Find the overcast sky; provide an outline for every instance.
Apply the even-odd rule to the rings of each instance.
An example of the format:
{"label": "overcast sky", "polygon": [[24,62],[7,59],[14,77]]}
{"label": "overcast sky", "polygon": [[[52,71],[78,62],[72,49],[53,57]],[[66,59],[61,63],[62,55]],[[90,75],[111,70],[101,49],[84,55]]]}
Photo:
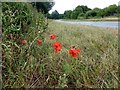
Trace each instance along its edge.
{"label": "overcast sky", "polygon": [[110,5],[114,4],[118,5],[118,3],[120,0],[53,0],[55,1],[55,5],[53,7],[51,11],[49,11],[50,13],[55,10],[57,10],[60,14],[64,13],[65,10],[72,10],[76,8],[74,7],[77,7],[79,5],[86,5],[90,8],[92,9],[96,7],[101,8],[101,9]]}

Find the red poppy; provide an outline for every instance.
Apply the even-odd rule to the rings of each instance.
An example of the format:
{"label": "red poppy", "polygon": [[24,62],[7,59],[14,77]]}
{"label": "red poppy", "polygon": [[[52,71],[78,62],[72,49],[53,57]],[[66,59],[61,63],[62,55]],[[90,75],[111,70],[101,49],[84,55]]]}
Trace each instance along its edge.
{"label": "red poppy", "polygon": [[37,40],[38,45],[40,45],[42,42],[42,40],[38,39]]}
{"label": "red poppy", "polygon": [[69,50],[69,54],[73,57],[76,58],[78,56],[78,52],[80,52],[80,49],[77,49],[73,48]]}
{"label": "red poppy", "polygon": [[79,52],[80,52],[80,49],[75,49]]}
{"label": "red poppy", "polygon": [[26,44],[27,42],[27,40],[22,40],[22,42],[21,40],[22,44]]}
{"label": "red poppy", "polygon": [[55,42],[54,41],[53,46],[55,50],[55,53],[57,53],[61,50],[62,46],[61,46],[60,42]]}
{"label": "red poppy", "polygon": [[55,34],[51,34],[50,37],[50,39],[54,40],[56,37],[56,35]]}

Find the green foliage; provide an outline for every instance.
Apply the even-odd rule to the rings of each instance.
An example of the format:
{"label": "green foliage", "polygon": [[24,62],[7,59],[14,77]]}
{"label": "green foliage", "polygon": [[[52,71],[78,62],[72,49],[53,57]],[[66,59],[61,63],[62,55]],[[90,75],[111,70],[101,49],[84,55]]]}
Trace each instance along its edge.
{"label": "green foliage", "polygon": [[72,11],[70,10],[68,10],[64,12],[64,18],[67,19],[71,19],[71,17]]}
{"label": "green foliage", "polygon": [[117,16],[120,17],[120,4],[117,9]]}
{"label": "green foliage", "polygon": [[114,4],[112,5],[111,5],[103,9],[97,8],[91,9],[86,6],[82,5],[81,6],[79,5],[73,10],[68,10],[64,11],[64,15],[63,13],[64,16],[63,19],[83,19],[94,18],[98,18],[102,17],[102,18],[106,16],[119,16],[120,8],[119,10],[120,6],[118,6]]}
{"label": "green foliage", "polygon": [[90,10],[92,10],[86,6],[82,5],[80,6],[82,9],[83,13],[85,13]]}
{"label": "green foliage", "polygon": [[120,14],[120,6],[118,6],[117,11],[118,14]]}
{"label": "green foliage", "polygon": [[73,11],[71,15],[71,19],[77,19],[77,17],[79,13],[80,12],[78,12],[74,10]]}
{"label": "green foliage", "polygon": [[102,17],[102,19],[105,15],[105,10],[104,9],[100,9],[99,11],[98,9],[97,15],[98,17]]}
{"label": "green foliage", "polygon": [[50,19],[59,19],[60,17],[60,16],[57,10],[55,10],[55,12],[54,10],[50,16]]}
{"label": "green foliage", "polygon": [[85,16],[86,20],[88,17],[95,17],[97,14],[97,12],[93,10],[89,10],[91,11],[87,11]]}
{"label": "green foliage", "polygon": [[0,3],[0,28],[2,25],[2,3]]}
{"label": "green foliage", "polygon": [[84,13],[80,13],[77,18],[78,19],[84,19],[85,15]]}
{"label": "green foliage", "polygon": [[[44,20],[44,16],[42,14],[38,15],[34,15],[34,13],[36,13],[34,9],[32,9],[32,6],[26,3],[2,3],[2,13],[3,13],[2,17],[2,21],[3,25],[2,23],[3,27],[2,25],[3,36],[7,37],[5,36],[7,35],[9,39],[13,38],[9,36],[12,35],[10,34],[14,35],[14,39],[16,37],[17,40],[20,36],[21,35],[23,35],[27,33],[30,25],[32,24],[33,26],[33,24],[36,25],[36,29],[45,28],[47,27],[43,24],[46,23],[42,20]],[[20,35],[17,35],[18,34]]]}
{"label": "green foliage", "polygon": [[77,6],[75,9],[75,11],[74,9],[71,15],[72,20],[73,19],[77,19],[77,18],[79,14],[79,13],[83,13],[83,8],[82,10],[81,6]]}
{"label": "green foliage", "polygon": [[30,24],[32,20],[32,15],[31,11],[27,8],[26,7],[24,2],[24,4],[16,3],[2,3],[3,8],[2,9],[3,15],[2,19],[3,27],[3,33],[10,34],[11,33],[20,32],[18,33],[22,32],[22,30],[25,24]]}
{"label": "green foliage", "polygon": [[63,73],[63,75],[59,77],[58,86],[61,88],[63,88],[67,86],[68,80],[65,73],[64,75]]}
{"label": "green foliage", "polygon": [[59,19],[63,19],[64,18],[64,14],[59,14]]}
{"label": "green foliage", "polygon": [[[2,77],[3,87],[12,88],[19,88],[21,87],[26,88],[30,88],[53,87],[60,87],[62,88],[67,87],[71,87],[76,88],[74,87],[97,88],[114,88],[118,87],[119,78],[118,75],[118,43],[117,30],[115,29],[99,28],[86,26],[57,23],[53,21],[50,23],[48,28],[47,27],[46,20],[44,16],[41,12],[38,13],[36,9],[31,6],[31,4],[25,3],[3,3],[2,17],[2,21],[4,22],[3,26],[2,51]],[[56,40],[60,41],[62,45],[62,49],[59,53],[55,54],[52,47],[52,43],[55,41],[49,39],[49,34],[51,34],[54,33],[57,35]],[[77,58],[73,59],[68,53],[71,45],[75,45],[75,47],[80,47],[81,51]],[[37,37],[42,40],[41,46],[38,46],[36,40]],[[22,39],[28,40],[28,43],[24,45],[20,44]],[[79,17],[83,17],[85,13],[79,13]],[[19,30],[17,31],[16,27],[19,27]],[[19,12],[15,12],[17,9]],[[45,31],[48,29],[49,31]]]}
{"label": "green foliage", "polygon": [[[41,12],[38,13],[37,11],[31,4],[27,3],[9,2],[3,2],[2,5],[2,46],[2,68],[3,68],[2,73],[3,73],[2,75],[3,87],[13,87],[15,88],[30,85],[30,80],[32,77],[32,75],[34,72],[39,67],[35,65],[37,64],[39,60],[45,58],[41,56],[44,54],[44,55],[45,56],[47,53],[45,55],[44,53],[48,51],[45,49],[44,48],[44,44],[42,48],[36,45],[36,37],[40,38],[43,42],[43,45],[44,43],[44,37],[41,35],[46,31],[47,27],[47,22],[44,16]],[[22,45],[20,41],[25,39],[29,42],[25,45]]]}
{"label": "green foliage", "polygon": [[109,7],[104,8],[105,12],[105,16],[112,16],[116,14],[117,14],[117,10],[118,6],[117,7],[114,3],[114,5],[110,5]]}
{"label": "green foliage", "polygon": [[[50,69],[51,67],[51,71],[46,70],[48,71],[45,73],[51,73],[47,76],[50,76],[48,83],[45,85],[49,86],[65,88],[67,87],[70,88],[82,88],[80,87],[89,88],[117,88],[119,84],[118,69],[119,65],[118,58],[118,33],[117,29],[113,28],[100,28],[87,26],[79,25],[66,24],[59,22],[55,22],[53,21],[49,23],[49,33],[55,33],[57,36],[57,40],[61,42],[62,46],[62,50],[57,54],[54,57],[54,54],[50,51],[53,50],[49,48],[49,57],[51,57],[51,59],[46,62],[48,66],[46,66]],[[74,59],[69,55],[68,50],[70,50],[70,46],[73,45],[77,48],[79,46],[81,51],[76,59]],[[53,42],[48,39],[45,41],[50,43]],[[52,76],[53,74],[53,78]],[[54,77],[54,81],[53,79]]]}
{"label": "green foliage", "polygon": [[39,13],[40,11],[43,12],[45,14],[47,14],[49,10],[51,10],[55,3],[56,2],[33,2],[32,4],[35,8],[36,6],[36,8],[38,11]]}

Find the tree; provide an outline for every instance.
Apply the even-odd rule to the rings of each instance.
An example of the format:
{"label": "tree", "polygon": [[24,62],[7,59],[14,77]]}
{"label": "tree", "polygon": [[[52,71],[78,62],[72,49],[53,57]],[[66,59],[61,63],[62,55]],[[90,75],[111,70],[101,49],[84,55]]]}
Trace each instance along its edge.
{"label": "tree", "polygon": [[64,12],[64,18],[67,19],[71,19],[71,15],[72,11],[70,10],[68,10]]}
{"label": "tree", "polygon": [[59,14],[57,10],[56,10],[54,11],[53,11],[50,17],[52,18],[50,19],[59,19],[60,18]]}
{"label": "tree", "polygon": [[85,13],[90,10],[92,10],[86,6],[82,5],[80,7],[82,8],[82,12]]}
{"label": "tree", "polygon": [[86,18],[91,17],[95,17],[97,14],[97,12],[93,10],[88,10],[90,11],[87,11],[85,16]]}
{"label": "tree", "polygon": [[59,14],[59,19],[63,19],[64,18],[64,14]]}
{"label": "tree", "polygon": [[79,4],[75,9],[75,11],[74,9],[71,15],[71,18],[74,19],[76,19],[80,17],[80,15],[82,15],[88,11],[91,10],[91,9],[86,6],[82,5],[80,6]]}
{"label": "tree", "polygon": [[44,14],[47,14],[49,10],[50,11],[51,10],[55,3],[56,2],[33,2],[32,5],[37,8],[38,12],[42,11]]}
{"label": "tree", "polygon": [[114,5],[110,5],[109,7],[104,8],[105,12],[105,16],[112,16],[116,14],[117,14],[118,5],[117,7],[114,3]]}
{"label": "tree", "polygon": [[80,13],[77,18],[78,19],[83,19],[85,15],[84,13]]}
{"label": "tree", "polygon": [[77,19],[78,15],[81,13],[83,13],[83,10],[80,6],[80,5],[76,7],[73,11],[71,15],[72,20],[73,19]]}
{"label": "tree", "polygon": [[51,19],[51,14],[47,13],[46,16],[47,18]]}
{"label": "tree", "polygon": [[105,15],[105,11],[106,10],[102,9],[98,11],[97,15],[103,18]]}
{"label": "tree", "polygon": [[79,13],[74,10],[71,14],[71,19],[77,19],[77,17]]}
{"label": "tree", "polygon": [[120,17],[120,6],[118,6],[117,11],[118,16]]}
{"label": "tree", "polygon": [[103,10],[99,8],[94,8],[93,10],[98,14],[95,16],[100,17],[104,17],[104,10]]}

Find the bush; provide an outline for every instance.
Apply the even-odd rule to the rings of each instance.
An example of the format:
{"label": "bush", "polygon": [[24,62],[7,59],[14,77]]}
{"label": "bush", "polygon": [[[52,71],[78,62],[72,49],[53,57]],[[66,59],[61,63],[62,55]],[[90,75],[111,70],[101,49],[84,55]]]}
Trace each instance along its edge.
{"label": "bush", "polygon": [[[44,26],[41,27],[44,28],[45,28],[45,25],[42,24],[45,22],[43,20],[44,20],[44,16],[40,14],[39,13],[39,17],[38,15],[34,15],[34,13],[38,13],[33,9],[32,10],[32,6],[30,4],[24,3],[3,3],[2,6],[3,7],[2,10],[3,14],[2,21],[3,25],[2,23],[3,27],[2,25],[3,29],[3,34],[7,34],[8,37],[11,33],[12,35],[15,34],[24,34],[28,32],[29,26],[33,24],[36,25],[36,30],[41,28],[38,28],[42,25]],[[41,21],[40,19],[42,19],[42,22]],[[9,39],[11,39],[10,36]]]}
{"label": "bush", "polygon": [[[37,37],[44,41],[44,37],[41,34],[47,30],[47,25],[46,20],[44,16],[41,12],[38,13],[37,11],[31,4],[27,3],[19,3],[3,2],[2,5],[2,36],[3,34],[2,43],[2,60],[3,66],[2,64],[3,82],[3,87],[18,87],[29,85],[29,79],[32,77],[30,77],[34,70],[36,70],[35,62],[36,62],[40,59],[43,58],[41,54],[43,54],[48,51],[45,51],[44,46],[43,47],[39,47],[35,45],[32,45],[35,43],[36,37]],[[25,39],[29,42],[25,45],[22,45],[20,41]],[[32,59],[33,61],[30,60]],[[34,66],[35,68],[32,67]],[[39,52],[38,50],[39,48]],[[39,58],[38,57],[39,55]],[[23,84],[24,82],[24,85]]]}
{"label": "bush", "polygon": [[90,11],[87,11],[85,16],[86,18],[86,19],[90,17],[95,17],[97,14],[97,12],[93,10],[88,10]]}
{"label": "bush", "polygon": [[85,14],[84,13],[80,13],[77,18],[78,19],[84,19]]}

